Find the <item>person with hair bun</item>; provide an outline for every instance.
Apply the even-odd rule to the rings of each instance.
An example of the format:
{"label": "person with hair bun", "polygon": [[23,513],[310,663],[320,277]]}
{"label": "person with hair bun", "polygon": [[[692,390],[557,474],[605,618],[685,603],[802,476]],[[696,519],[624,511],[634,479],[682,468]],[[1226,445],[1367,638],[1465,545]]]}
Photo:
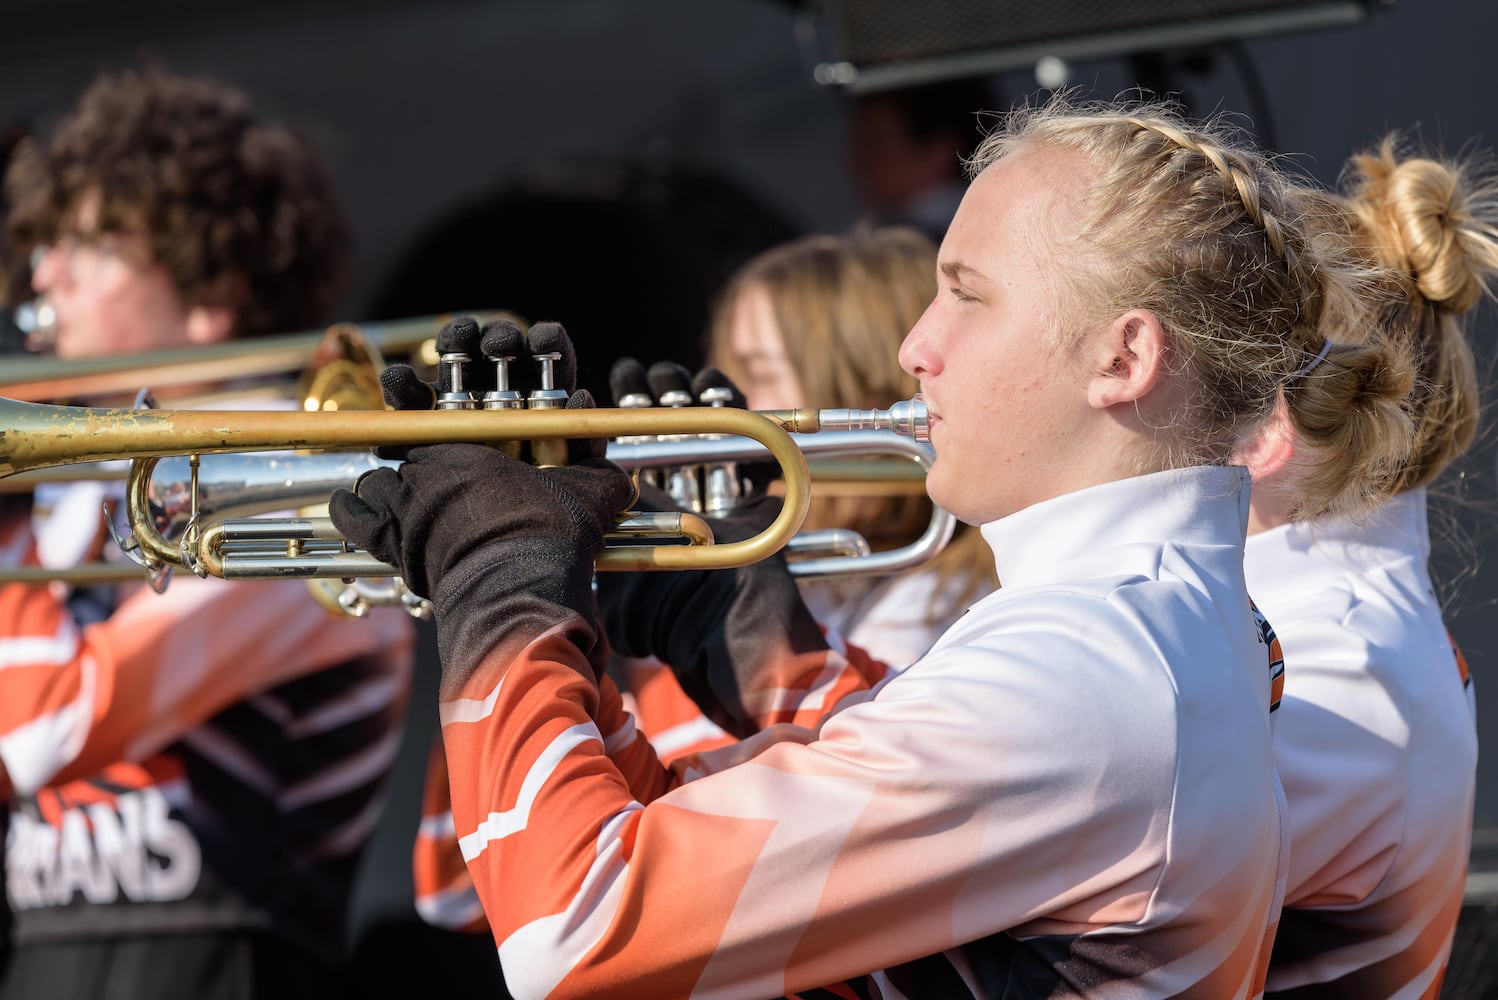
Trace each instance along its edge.
{"label": "person with hair bun", "polygon": [[[1370,290],[1381,311],[1378,324],[1349,324],[1333,333],[1330,348],[1289,381],[1283,395],[1295,428],[1272,422],[1249,459],[1256,478],[1245,569],[1251,592],[1277,631],[1287,663],[1284,697],[1275,732],[1276,759],[1287,797],[1291,848],[1286,904],[1272,956],[1267,987],[1272,995],[1332,997],[1434,996],[1440,987],[1462,901],[1470,842],[1477,748],[1471,678],[1447,631],[1428,571],[1427,486],[1474,441],[1479,412],[1477,378],[1464,322],[1498,272],[1498,190],[1473,163],[1407,155],[1393,138],[1351,161],[1341,216],[1326,216],[1326,237],[1348,243],[1384,269],[1381,287]],[[1418,375],[1406,404],[1415,427],[1410,453],[1385,478],[1386,499],[1370,515],[1301,517],[1293,489],[1311,475],[1321,475],[1358,429],[1341,424],[1334,386],[1350,379],[1338,361],[1342,346],[1386,338],[1414,353]],[[1330,395],[1324,425],[1344,432],[1307,448],[1305,412]]]}
{"label": "person with hair bun", "polygon": [[[1003,587],[975,604],[919,661],[864,691],[803,705],[737,744],[663,767],[627,717],[604,667],[612,648],[712,678],[741,710],[773,713],[780,694],[860,657],[857,648],[829,646],[779,559],[716,573],[658,573],[602,613],[591,582],[605,533],[636,492],[596,442],[576,464],[539,469],[478,445],[417,448],[399,469],[379,469],[331,499],[332,520],[352,542],[399,566],[408,585],[435,602],[453,822],[514,996],[1251,997],[1261,991],[1282,895],[1287,846],[1272,744],[1276,659],[1242,576],[1250,479],[1235,457],[1274,414],[1282,387],[1322,352],[1328,324],[1362,305],[1370,268],[1344,245],[1316,239],[1290,180],[1238,136],[1154,105],[1072,106],[1063,98],[1013,117],[976,152],[971,184],[937,255],[938,290],[898,354],[928,400],[936,460],[926,479],[930,498],[983,532]],[[1338,378],[1304,381],[1307,398],[1352,399],[1343,419],[1363,426],[1317,475],[1294,481],[1296,505],[1308,515],[1369,504],[1410,448],[1408,359],[1391,343],[1335,346]]]}

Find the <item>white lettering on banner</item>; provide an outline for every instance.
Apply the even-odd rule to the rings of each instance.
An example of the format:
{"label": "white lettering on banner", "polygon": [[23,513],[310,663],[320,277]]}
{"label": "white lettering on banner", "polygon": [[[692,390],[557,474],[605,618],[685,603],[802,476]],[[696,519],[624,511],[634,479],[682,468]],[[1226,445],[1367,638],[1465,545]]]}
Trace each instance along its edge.
{"label": "white lettering on banner", "polygon": [[197,884],[201,873],[201,850],[187,825],[170,817],[170,807],[161,789],[155,787],[120,794],[114,803],[96,803],[64,810],[58,828],[23,812],[13,813],[6,848],[7,893],[12,907],[18,910],[69,904],[80,891],[90,903],[111,903],[122,897],[131,901],[166,901],[186,898]]}

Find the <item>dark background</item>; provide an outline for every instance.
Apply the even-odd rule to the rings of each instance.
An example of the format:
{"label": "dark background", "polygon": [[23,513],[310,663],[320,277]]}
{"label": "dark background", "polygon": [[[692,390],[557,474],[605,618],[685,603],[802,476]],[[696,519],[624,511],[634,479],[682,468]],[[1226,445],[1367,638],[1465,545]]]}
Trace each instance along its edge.
{"label": "dark background", "polygon": [[[178,71],[210,73],[246,88],[262,109],[313,134],[331,162],[357,238],[356,272],[339,318],[358,320],[481,308],[512,308],[533,319],[560,318],[586,346],[583,380],[602,395],[601,375],[616,355],[695,357],[712,294],[731,269],[755,251],[804,232],[843,229],[858,217],[840,165],[844,95],[813,83],[813,68],[829,41],[799,5],[768,0],[305,0],[221,0],[213,5],[185,0],[12,0],[0,3],[0,128],[45,124],[100,71],[155,59]],[[1498,5],[1480,0],[1404,0],[1361,24],[1073,62],[1071,81],[1111,95],[1139,83],[1179,93],[1196,113],[1227,109],[1324,180],[1333,181],[1348,155],[1397,127],[1453,152],[1496,144],[1493,94]],[[1441,487],[1437,568],[1452,625],[1477,678],[1482,739],[1498,734],[1498,658],[1498,568],[1490,568],[1491,512],[1498,509],[1494,448],[1484,447]],[[372,855],[359,909],[365,922],[409,907],[408,851],[422,753],[406,754],[392,794],[398,808]],[[1498,754],[1479,764],[1478,818],[1498,822]],[[1006,102],[1037,92],[1034,74],[1022,66],[993,76],[997,94]],[[411,745],[423,748],[436,720],[430,686],[417,694]],[[1485,371],[1493,371],[1495,321],[1486,309],[1473,332]],[[1011,8],[1039,8],[1049,0],[1008,1]]]}

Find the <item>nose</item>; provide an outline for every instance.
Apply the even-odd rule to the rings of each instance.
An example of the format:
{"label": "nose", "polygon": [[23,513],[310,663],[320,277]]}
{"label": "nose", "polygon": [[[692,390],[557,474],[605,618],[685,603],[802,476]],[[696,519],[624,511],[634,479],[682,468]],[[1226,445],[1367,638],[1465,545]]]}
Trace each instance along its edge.
{"label": "nose", "polygon": [[898,357],[903,370],[917,379],[938,373],[940,369],[940,356],[936,350],[934,337],[936,300],[932,301],[902,342]]}

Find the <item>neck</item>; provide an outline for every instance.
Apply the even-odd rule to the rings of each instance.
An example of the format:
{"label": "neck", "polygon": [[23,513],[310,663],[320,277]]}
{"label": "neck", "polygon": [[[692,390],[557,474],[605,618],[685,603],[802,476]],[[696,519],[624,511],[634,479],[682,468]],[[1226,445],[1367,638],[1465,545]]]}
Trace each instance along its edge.
{"label": "neck", "polygon": [[1250,536],[1282,526],[1291,522],[1295,507],[1294,500],[1276,475],[1253,481],[1251,492],[1247,532]]}

